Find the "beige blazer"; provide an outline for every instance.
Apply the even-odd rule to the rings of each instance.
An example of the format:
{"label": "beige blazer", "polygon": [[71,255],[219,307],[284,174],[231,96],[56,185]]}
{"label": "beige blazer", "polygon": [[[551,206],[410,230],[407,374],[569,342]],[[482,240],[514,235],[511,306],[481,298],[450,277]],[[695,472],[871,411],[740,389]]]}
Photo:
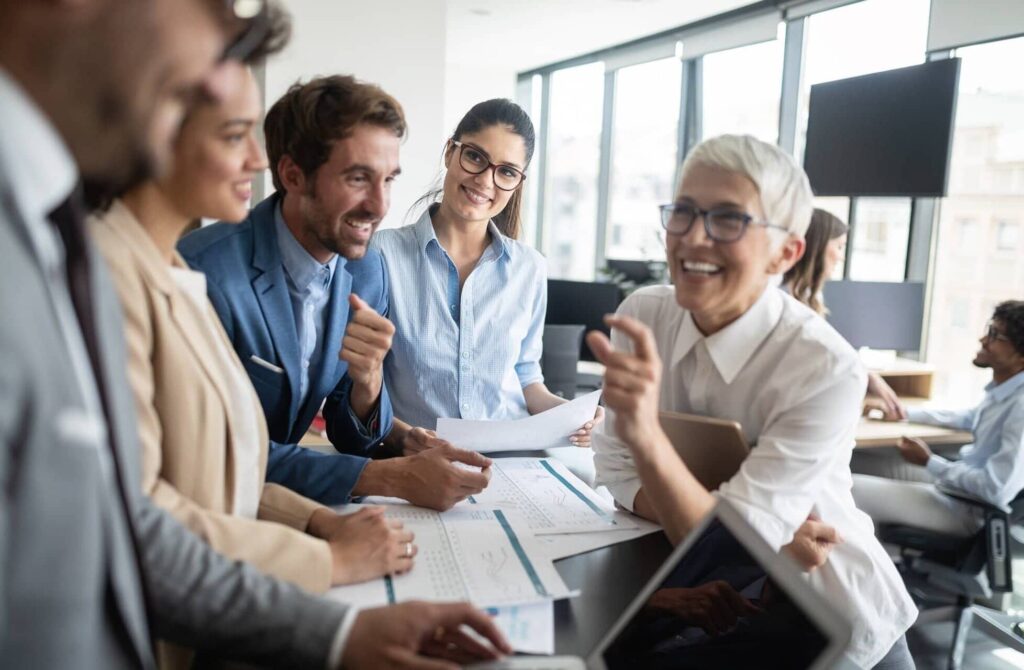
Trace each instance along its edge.
{"label": "beige blazer", "polygon": [[[328,543],[304,533],[311,515],[320,505],[276,484],[263,483],[257,520],[233,516],[235,430],[228,384],[219,371],[215,344],[203,319],[209,319],[217,336],[223,338],[228,351],[234,351],[210,303],[205,316],[175,283],[155,243],[127,207],[118,200],[107,214],[89,220],[90,232],[108,262],[124,312],[128,350],[127,371],[136,401],[142,451],[142,480],[144,492],[222,554],[251,563],[259,569],[316,593],[328,590],[333,565]],[[265,482],[268,440],[266,427],[256,391],[250,388],[247,401],[255,404],[260,439],[259,476]],[[175,252],[174,266],[188,267]]]}

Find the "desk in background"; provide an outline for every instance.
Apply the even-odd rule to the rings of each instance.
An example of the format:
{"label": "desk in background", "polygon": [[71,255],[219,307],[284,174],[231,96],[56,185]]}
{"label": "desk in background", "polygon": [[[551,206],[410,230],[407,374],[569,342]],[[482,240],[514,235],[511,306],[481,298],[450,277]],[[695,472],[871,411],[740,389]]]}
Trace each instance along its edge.
{"label": "desk in background", "polygon": [[969,432],[923,424],[903,422],[890,422],[870,419],[862,417],[858,426],[856,434],[856,445],[858,449],[890,447],[896,447],[901,437],[916,437],[933,446],[944,445],[964,445],[973,441],[973,435]]}

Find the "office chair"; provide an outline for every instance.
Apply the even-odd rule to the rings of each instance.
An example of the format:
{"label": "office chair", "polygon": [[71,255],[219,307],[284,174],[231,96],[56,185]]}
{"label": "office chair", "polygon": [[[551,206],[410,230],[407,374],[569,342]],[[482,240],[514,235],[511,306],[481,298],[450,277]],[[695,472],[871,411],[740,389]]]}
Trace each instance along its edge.
{"label": "office chair", "polygon": [[541,365],[545,383],[549,390],[554,394],[570,400],[575,397],[577,382],[577,366],[585,325],[546,325],[544,327]]}
{"label": "office chair", "polygon": [[1011,527],[1024,521],[1024,491],[1007,506],[997,506],[939,485],[940,492],[982,510],[985,518],[983,528],[970,538],[959,538],[910,526],[891,524],[878,524],[878,537],[884,543],[898,546],[900,553],[899,568],[909,590],[921,609],[918,623],[954,621],[955,630],[947,667],[951,670],[960,670],[969,631],[973,626],[1014,650],[1024,653],[1024,639],[1002,620],[1008,618],[997,610],[973,603],[975,598],[991,598],[994,593],[1004,593],[1013,591]]}

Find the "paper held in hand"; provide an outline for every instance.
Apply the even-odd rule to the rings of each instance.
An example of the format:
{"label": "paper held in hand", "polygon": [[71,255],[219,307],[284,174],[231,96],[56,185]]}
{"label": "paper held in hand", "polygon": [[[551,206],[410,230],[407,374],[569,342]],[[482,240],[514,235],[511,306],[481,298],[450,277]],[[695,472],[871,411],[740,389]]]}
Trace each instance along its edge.
{"label": "paper held in hand", "polygon": [[483,453],[506,451],[530,451],[569,446],[569,437],[594,417],[601,393],[597,390],[541,413],[518,420],[496,420],[492,421],[445,418],[438,418],[436,429],[438,436],[460,448],[473,450]]}

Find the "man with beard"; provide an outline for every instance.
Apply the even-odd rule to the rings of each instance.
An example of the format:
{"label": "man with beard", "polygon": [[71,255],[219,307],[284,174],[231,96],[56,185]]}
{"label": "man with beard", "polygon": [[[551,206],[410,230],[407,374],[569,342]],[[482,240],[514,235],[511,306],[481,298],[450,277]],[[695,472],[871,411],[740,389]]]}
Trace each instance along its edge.
{"label": "man with beard", "polygon": [[[6,668],[155,668],[151,634],[194,647],[203,652],[287,667],[329,668],[424,667],[420,652],[460,660],[494,657],[493,652],[458,631],[468,624],[506,648],[486,615],[466,605],[408,604],[363,612],[316,598],[221,557],[140,494],[137,434],[132,398],[121,364],[125,357],[122,323],[116,297],[98,254],[84,235],[76,183],[83,179],[116,187],[145,169],[158,170],[168,161],[172,137],[191,98],[200,88],[205,96],[222,96],[228,83],[217,63],[223,55],[240,59],[257,46],[266,10],[264,3],[217,0],[0,0],[0,310],[0,552],[0,655]],[[255,17],[236,8],[265,7]]]}
{"label": "man with beard", "polygon": [[[378,495],[399,497],[421,506],[443,510],[484,489],[488,481],[490,460],[474,452],[457,449],[419,431],[423,444],[406,444],[406,455],[388,459],[366,458],[391,429],[392,412],[381,368],[395,329],[389,320],[387,276],[380,253],[368,249],[369,239],[389,209],[391,184],[399,174],[399,145],[407,129],[403,111],[397,100],[376,86],[345,76],[330,76],[295,85],[270,108],[265,123],[267,152],[276,192],[252,210],[247,220],[238,225],[220,223],[194,232],[180,241],[179,250],[188,263],[208,276],[208,294],[259,395],[273,442],[268,459],[268,479],[328,505],[347,502],[351,496]],[[326,455],[296,446],[322,405],[329,438],[341,454]],[[480,469],[468,470],[456,465],[457,461]]]}
{"label": "man with beard", "polygon": [[[936,454],[919,438],[902,438],[898,446],[904,460],[915,466],[918,481],[900,481],[863,475],[855,475],[853,492],[858,506],[878,523],[898,523],[963,537],[972,535],[983,526],[984,519],[979,509],[939,493],[934,484],[998,505],[1006,505],[1024,489],[1024,301],[1007,301],[998,305],[980,340],[980,347],[973,362],[976,367],[992,369],[992,380],[985,388],[985,397],[978,406],[965,410],[942,410],[910,407],[905,410],[909,421],[971,431],[975,442],[960,449],[960,460],[950,461]],[[883,411],[887,420],[897,420],[898,414],[884,409],[880,403],[871,407]]]}

